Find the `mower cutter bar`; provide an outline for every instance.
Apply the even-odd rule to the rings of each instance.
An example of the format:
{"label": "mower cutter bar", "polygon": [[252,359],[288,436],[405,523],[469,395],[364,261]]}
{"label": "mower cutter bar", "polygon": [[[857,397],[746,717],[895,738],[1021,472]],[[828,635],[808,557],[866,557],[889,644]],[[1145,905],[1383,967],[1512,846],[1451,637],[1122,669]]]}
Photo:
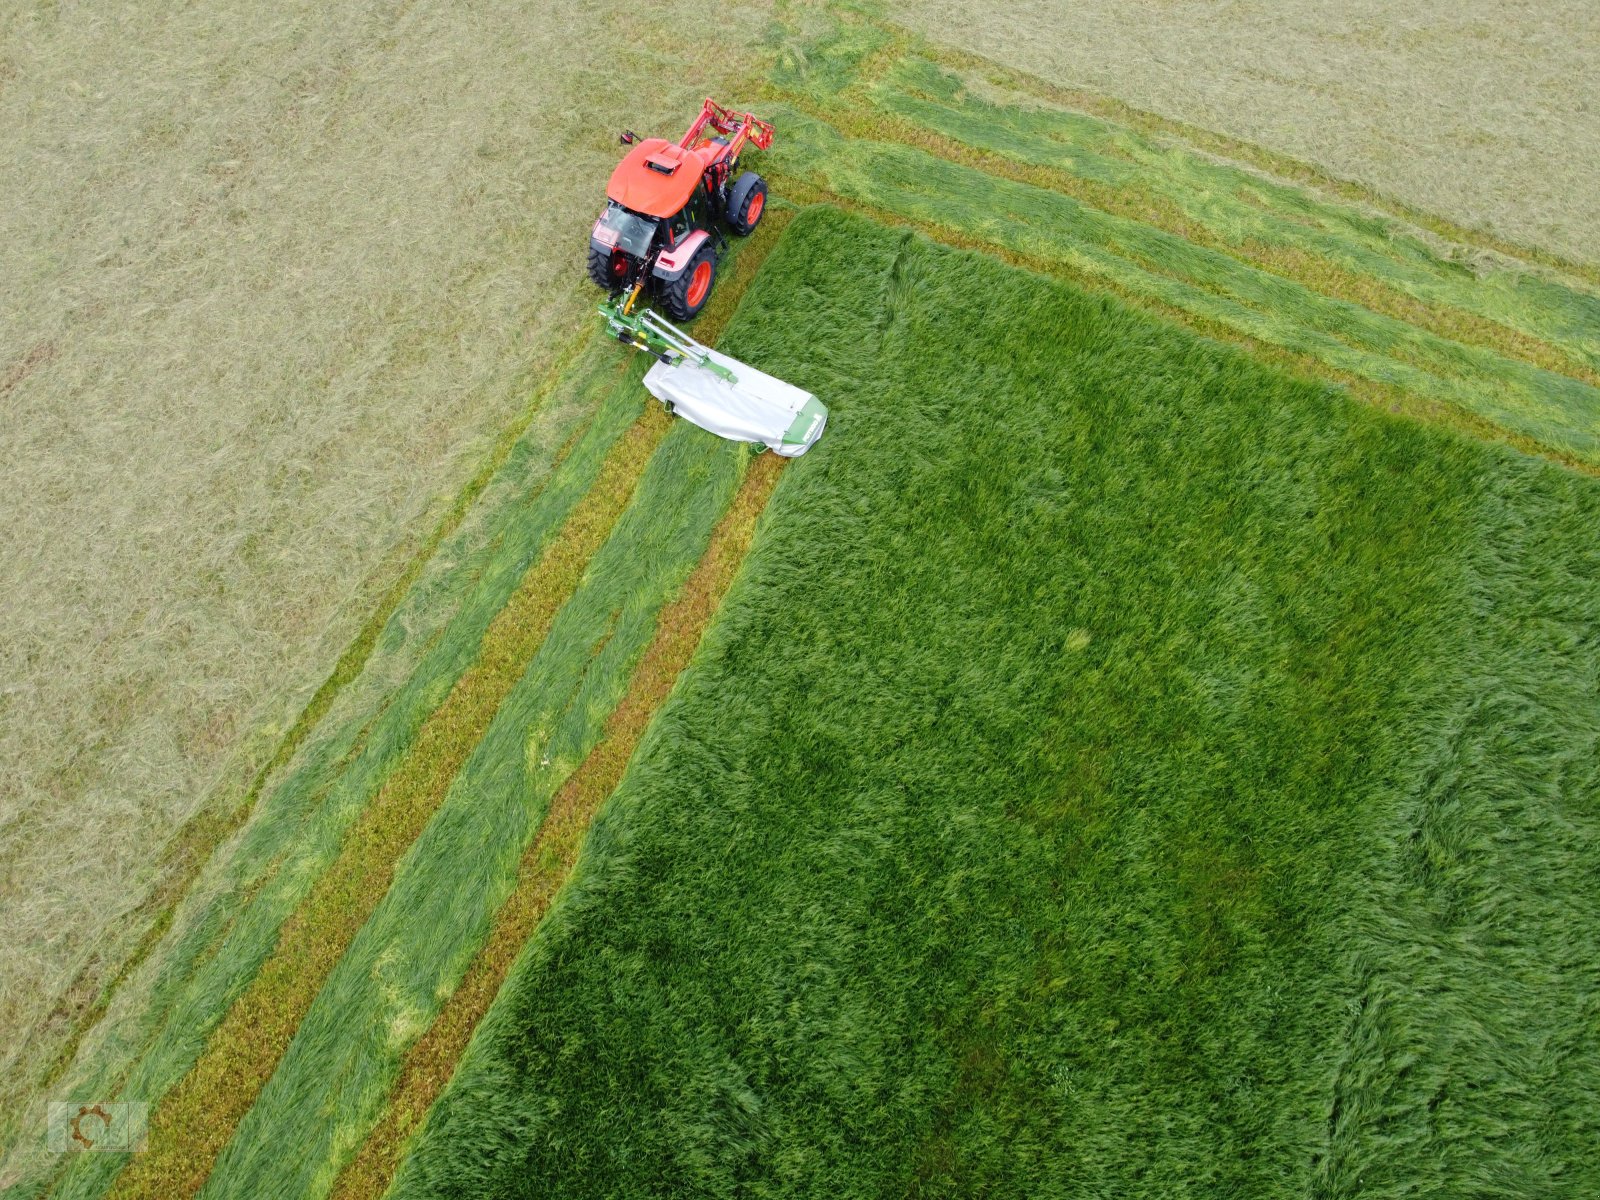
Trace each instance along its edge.
{"label": "mower cutter bar", "polygon": [[609,332],[625,345],[644,350],[659,361],[645,374],[644,387],[665,404],[669,411],[710,432],[730,440],[759,443],[788,458],[803,454],[815,443],[826,427],[828,410],[814,395],[705,346],[645,307],[634,312],[626,295],[618,295],[598,307]]}
{"label": "mower cutter bar", "polygon": [[625,293],[599,305],[598,311],[606,321],[608,332],[624,343],[647,352],[668,365],[679,365],[686,361],[722,377],[729,383],[737,383],[737,376],[711,358],[709,349],[646,307],[629,312]]}

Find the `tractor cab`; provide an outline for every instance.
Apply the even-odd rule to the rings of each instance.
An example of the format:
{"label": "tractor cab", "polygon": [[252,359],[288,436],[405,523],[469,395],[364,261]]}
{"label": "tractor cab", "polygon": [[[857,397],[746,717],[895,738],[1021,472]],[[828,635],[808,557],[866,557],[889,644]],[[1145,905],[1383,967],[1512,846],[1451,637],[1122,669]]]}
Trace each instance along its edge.
{"label": "tractor cab", "polygon": [[[596,283],[616,291],[633,285],[642,265],[656,252],[656,243],[662,232],[662,224],[659,219],[634,212],[610,200],[592,229],[590,244],[590,273]],[[597,262],[603,266],[604,278],[597,276],[595,270]]]}

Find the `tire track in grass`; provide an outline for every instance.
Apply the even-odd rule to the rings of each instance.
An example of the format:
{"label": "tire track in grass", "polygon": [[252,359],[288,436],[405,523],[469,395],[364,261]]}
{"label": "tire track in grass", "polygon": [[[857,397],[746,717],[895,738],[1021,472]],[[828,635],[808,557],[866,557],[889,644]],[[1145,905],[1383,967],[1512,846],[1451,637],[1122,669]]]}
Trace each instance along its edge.
{"label": "tire track in grass", "polygon": [[130,1160],[113,1186],[113,1196],[166,1199],[195,1192],[286,1048],[326,977],[389,888],[397,861],[421,831],[494,714],[632,496],[637,479],[669,424],[665,414],[651,404],[610,453],[598,478],[522,586],[490,626],[477,661],[424,724],[407,756],[346,836],[338,858],[283,927],[277,948],[213,1033],[201,1058],[151,1117],[149,1151]]}
{"label": "tire track in grass", "polygon": [[620,780],[649,722],[693,654],[743,560],[753,538],[756,523],[781,474],[784,459],[762,454],[752,465],[730,509],[719,524],[702,559],[679,598],[660,613],[656,636],[634,673],[627,694],[609,718],[601,741],[554,797],[539,833],[519,863],[516,886],[497,914],[488,940],[435,1022],[409,1052],[381,1120],[333,1186],[335,1200],[378,1200],[390,1184],[410,1137],[448,1081],[474,1030],[574,865],[592,817]]}

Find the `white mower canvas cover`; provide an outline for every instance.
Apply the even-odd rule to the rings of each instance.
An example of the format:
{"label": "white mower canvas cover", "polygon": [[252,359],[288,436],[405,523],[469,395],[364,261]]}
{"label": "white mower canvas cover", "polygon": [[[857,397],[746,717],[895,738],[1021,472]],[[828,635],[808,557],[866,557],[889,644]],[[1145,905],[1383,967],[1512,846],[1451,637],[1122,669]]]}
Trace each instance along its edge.
{"label": "white mower canvas cover", "polygon": [[718,436],[733,440],[763,444],[782,456],[793,457],[803,454],[817,441],[826,426],[827,410],[814,395],[710,349],[701,348],[705,356],[737,377],[737,385],[687,359],[674,364],[658,361],[645,375],[645,388],[678,415]]}

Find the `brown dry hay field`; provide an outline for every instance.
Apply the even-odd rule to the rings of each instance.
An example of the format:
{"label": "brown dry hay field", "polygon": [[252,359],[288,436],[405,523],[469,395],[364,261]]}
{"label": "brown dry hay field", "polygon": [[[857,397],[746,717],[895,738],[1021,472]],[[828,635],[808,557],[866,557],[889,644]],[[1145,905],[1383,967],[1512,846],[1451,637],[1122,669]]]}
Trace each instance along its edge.
{"label": "brown dry hay field", "polygon": [[1040,0],[995,5],[977,0],[897,0],[887,6],[895,20],[935,40],[949,42],[1062,87],[1085,87],[1161,116],[1246,140],[1462,225],[1591,264],[1600,260],[1600,112],[1595,83],[1600,76],[1600,7],[1583,0],[1535,4],[1488,0],[1417,4],[1370,0],[1339,3],[1194,0],[1092,0],[1067,6]]}
{"label": "brown dry hay field", "polygon": [[[760,60],[750,50],[768,28],[763,8],[684,2],[624,13],[587,5],[338,3],[259,6],[234,2],[190,8],[15,6],[0,17],[0,280],[0,860],[6,934],[0,962],[0,1076],[32,1036],[60,1034],[149,923],[141,902],[162,884],[162,847],[201,809],[231,806],[508,427],[523,423],[534,384],[585,324],[590,297],[576,254],[613,161],[618,127],[667,128]],[[44,1020],[74,978],[82,994]],[[715,38],[674,35],[682,26],[718,30]]]}

